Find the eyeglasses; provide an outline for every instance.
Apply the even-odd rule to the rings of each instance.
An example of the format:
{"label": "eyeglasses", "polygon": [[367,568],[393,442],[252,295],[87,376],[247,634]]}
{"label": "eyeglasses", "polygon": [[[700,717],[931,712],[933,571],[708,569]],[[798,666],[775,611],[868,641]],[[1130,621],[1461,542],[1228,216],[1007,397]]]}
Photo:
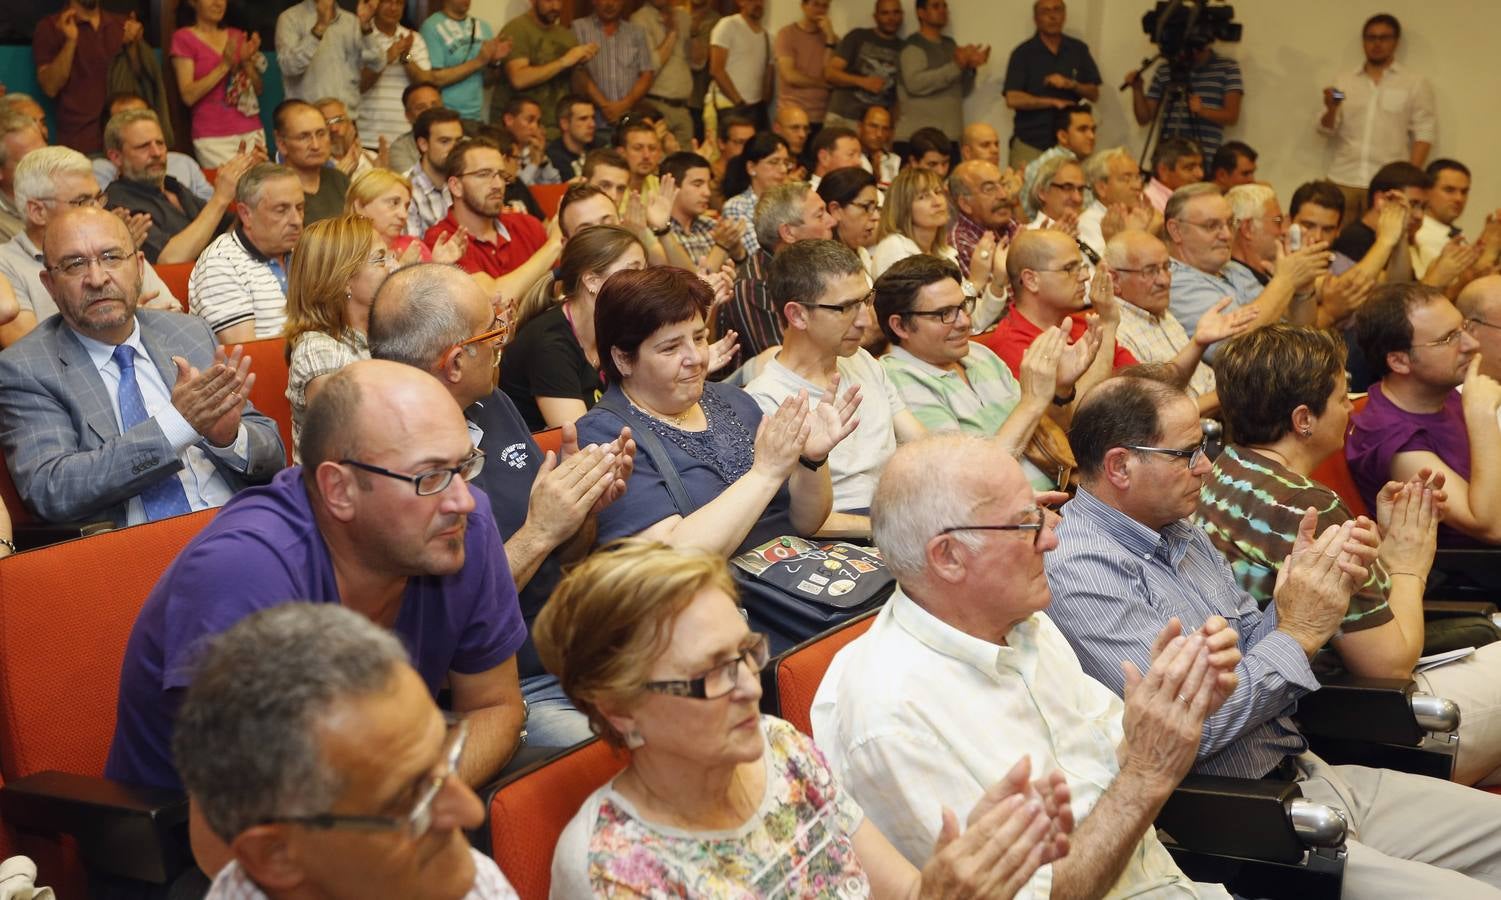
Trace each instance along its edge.
{"label": "eyeglasses", "polygon": [[1187,449],[1180,449],[1156,447],[1140,445],[1120,445],[1125,449],[1143,452],[1157,453],[1188,460],[1188,468],[1193,469],[1201,462],[1207,460],[1207,437],[1195,447]]}
{"label": "eyeglasses", "polygon": [[976,304],[976,298],[967,298],[959,304],[929,311],[911,311],[905,314],[911,316],[934,318],[945,325],[953,325],[961,311],[968,317],[972,314]]}
{"label": "eyeglasses", "polygon": [[1478,317],[1467,319],[1462,329],[1473,336],[1477,326],[1483,326],[1495,329],[1501,330],[1501,324],[1492,323]]}
{"label": "eyeglasses", "polygon": [[874,290],[858,299],[844,304],[828,304],[797,301],[805,307],[827,310],[835,312],[842,316],[848,316],[858,311],[861,307],[873,304],[874,298]]}
{"label": "eyeglasses", "polygon": [[1169,273],[1171,269],[1169,262],[1164,264],[1154,265],[1137,268],[1112,267],[1113,272],[1118,273],[1141,274],[1149,280],[1154,280],[1161,275]]}
{"label": "eyeglasses", "polygon": [[93,257],[79,256],[67,257],[48,268],[52,271],[70,279],[82,277],[95,262],[106,272],[116,271],[135,255],[121,251],[107,251]]}
{"label": "eyeglasses", "polygon": [[513,179],[505,170],[493,169],[483,169],[460,173],[458,177],[463,178],[477,178],[484,182],[491,182],[498,178],[504,183],[508,183]]}
{"label": "eyeglasses", "polygon": [[1455,344],[1465,332],[1468,328],[1464,327],[1452,330],[1443,337],[1437,340],[1412,344],[1409,349],[1413,350],[1425,347],[1449,347]]}
{"label": "eyeglasses", "polygon": [[342,115],[328,117],[325,122],[330,126],[338,125],[342,123],[348,121],[348,116]]}
{"label": "eyeglasses", "polygon": [[1046,521],[1046,513],[1041,507],[1035,505],[1023,515],[1023,521],[1015,524],[993,525],[967,525],[953,526],[942,529],[938,534],[942,535],[962,531],[976,530],[987,531],[1032,531],[1032,545],[1037,544]]}
{"label": "eyeglasses", "polygon": [[1047,185],[1051,189],[1055,189],[1067,193],[1072,193],[1083,194],[1087,186],[1081,183],[1060,183],[1054,182]]}
{"label": "eyeglasses", "polygon": [[880,209],[880,201],[868,201],[864,203],[853,202],[848,205],[862,211],[867,215],[875,215]]}
{"label": "eyeglasses", "polygon": [[1195,222],[1185,219],[1178,219],[1178,221],[1184,224],[1190,225],[1203,231],[1207,234],[1215,234],[1225,231],[1231,231],[1231,223],[1227,220],[1214,220],[1207,222]]}
{"label": "eyeglasses", "polygon": [[739,681],[739,666],[746,665],[752,674],[758,674],[769,661],[769,645],[767,636],[763,634],[751,634],[752,643],[740,649],[734,658],[711,669],[701,676],[693,679],[646,682],[642,687],[646,690],[671,696],[708,700],[718,699],[733,691]]}
{"label": "eyeglasses", "polygon": [[424,778],[425,783],[413,807],[406,815],[398,816],[324,814],[264,820],[260,824],[293,824],[312,829],[323,830],[341,829],[374,832],[404,832],[407,837],[414,840],[425,836],[432,827],[432,806],[447,781],[456,774],[467,742],[469,722],[465,719],[450,721],[450,728],[445,740],[442,770]]}
{"label": "eyeglasses", "polygon": [[306,143],[314,140],[323,141],[327,140],[329,134],[326,128],[287,136],[286,139],[295,142],[302,143]]}
{"label": "eyeglasses", "polygon": [[476,449],[457,466],[436,468],[415,474],[405,474],[347,458],[339,460],[341,464],[350,465],[363,470],[413,484],[417,496],[430,496],[442,493],[449,487],[455,474],[467,482],[472,481],[483,470],[485,455],[483,451]]}
{"label": "eyeglasses", "polygon": [[83,195],[65,200],[57,197],[45,198],[39,198],[40,202],[54,204],[65,204],[76,208],[95,207],[103,208],[106,201],[106,195],[103,191],[90,195]]}
{"label": "eyeglasses", "polygon": [[509,321],[497,315],[492,321],[490,329],[479,334],[466,339],[454,346],[462,348],[484,343],[498,346],[504,343],[510,329]]}
{"label": "eyeglasses", "polygon": [[1076,260],[1059,267],[1033,270],[1040,272],[1052,272],[1063,273],[1069,276],[1073,277],[1078,275],[1082,269],[1084,264],[1082,260]]}

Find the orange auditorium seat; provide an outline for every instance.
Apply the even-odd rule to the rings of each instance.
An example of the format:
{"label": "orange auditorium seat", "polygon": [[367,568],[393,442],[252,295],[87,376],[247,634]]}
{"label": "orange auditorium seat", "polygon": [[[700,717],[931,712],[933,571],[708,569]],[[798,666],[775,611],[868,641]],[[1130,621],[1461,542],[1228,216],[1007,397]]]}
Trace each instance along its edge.
{"label": "orange auditorium seat", "polygon": [[555,216],[560,205],[562,197],[570,185],[566,183],[546,184],[529,186],[532,195],[544,213],[544,218],[550,219]]}
{"label": "orange auditorium seat", "polygon": [[842,649],[867,631],[879,609],[875,609],[848,621],[793,648],[770,662],[763,672],[763,711],[784,719],[806,735],[812,736],[810,713],[815,694],[834,656]]}
{"label": "orange auditorium seat", "polygon": [[250,371],[256,375],[256,380],[250,392],[249,400],[255,408],[275,421],[283,441],[288,463],[292,460],[291,408],[286,393],[288,381],[288,364],[285,339],[279,337],[248,342],[243,345],[244,351],[252,360]]}
{"label": "orange auditorium seat", "polygon": [[[1360,516],[1369,516],[1370,512],[1355,483],[1344,454],[1342,446],[1319,464],[1309,475],[1312,480],[1321,484],[1333,491],[1342,499],[1353,515]],[[1367,401],[1366,394],[1353,398],[1353,412],[1358,412],[1363,409]]]}
{"label": "orange auditorium seat", "polygon": [[552,451],[561,457],[562,437],[562,427],[555,427],[532,433],[532,437],[545,457],[546,451]]}
{"label": "orange auditorium seat", "polygon": [[153,266],[158,276],[177,299],[185,313],[188,308],[188,285],[194,262],[176,263],[157,264]]}

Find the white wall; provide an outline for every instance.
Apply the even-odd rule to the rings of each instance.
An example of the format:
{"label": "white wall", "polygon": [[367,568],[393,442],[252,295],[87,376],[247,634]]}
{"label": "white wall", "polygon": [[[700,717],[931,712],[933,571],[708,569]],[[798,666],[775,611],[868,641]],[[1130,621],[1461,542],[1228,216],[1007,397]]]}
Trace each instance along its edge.
{"label": "white wall", "polygon": [[[1260,153],[1259,174],[1276,188],[1285,205],[1298,183],[1323,175],[1327,160],[1326,144],[1311,124],[1321,109],[1321,89],[1335,72],[1362,63],[1359,27],[1369,14],[1384,11],[1399,17],[1405,27],[1397,60],[1431,79],[1439,99],[1439,133],[1431,157],[1452,156],[1476,171],[1470,204],[1460,224],[1474,236],[1488,211],[1501,208],[1501,177],[1484,155],[1501,144],[1501,117],[1496,116],[1501,77],[1490,61],[1501,26],[1501,3],[1472,0],[1382,0],[1378,3],[1320,0],[1239,0],[1232,4],[1246,32],[1240,45],[1222,45],[1219,51],[1240,61],[1247,88],[1241,120],[1228,134],[1251,144]],[[1140,17],[1153,6],[1151,0],[1072,0],[1066,32],[1089,42],[1105,81],[1099,106],[1101,148],[1123,142],[1139,155],[1144,134],[1131,117],[1128,94],[1118,91],[1122,75],[1155,51],[1140,30]],[[1005,139],[1009,136],[1011,116],[999,94],[1010,49],[1032,35],[1031,0],[950,0],[951,32],[960,43],[990,43],[993,53],[966,105],[966,118],[992,121]],[[837,32],[869,25],[874,0],[836,0],[830,11]],[[774,30],[800,17],[798,0],[768,0],[767,21]],[[917,27],[911,4],[907,4],[907,32]]]}

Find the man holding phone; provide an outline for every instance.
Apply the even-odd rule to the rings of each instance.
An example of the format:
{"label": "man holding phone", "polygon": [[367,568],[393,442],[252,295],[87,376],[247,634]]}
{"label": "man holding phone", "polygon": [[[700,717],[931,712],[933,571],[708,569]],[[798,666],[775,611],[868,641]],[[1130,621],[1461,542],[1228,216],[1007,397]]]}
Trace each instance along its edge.
{"label": "man holding phone", "polygon": [[1394,62],[1401,31],[1399,20],[1388,14],[1377,14],[1364,22],[1362,37],[1366,60],[1360,68],[1339,74],[1323,92],[1324,110],[1317,122],[1319,132],[1334,140],[1334,152],[1327,177],[1338,185],[1346,200],[1342,226],[1360,218],[1366,209],[1366,187],[1381,165],[1403,159],[1420,168],[1425,163],[1437,130],[1436,102],[1428,80]]}

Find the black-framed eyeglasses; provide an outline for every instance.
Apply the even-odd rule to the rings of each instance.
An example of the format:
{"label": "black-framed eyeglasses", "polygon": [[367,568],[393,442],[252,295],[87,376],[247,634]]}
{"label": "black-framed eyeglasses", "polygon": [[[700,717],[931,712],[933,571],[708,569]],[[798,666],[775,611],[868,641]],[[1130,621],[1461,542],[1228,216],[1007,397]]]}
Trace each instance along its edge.
{"label": "black-framed eyeglasses", "polygon": [[1015,524],[980,525],[967,525],[953,526],[942,529],[938,534],[943,535],[961,531],[1031,531],[1033,546],[1037,544],[1046,522],[1046,514],[1042,507],[1035,505],[1023,515],[1023,521]]}
{"label": "black-framed eyeglasses", "polygon": [[717,699],[732,692],[739,681],[739,668],[743,663],[754,676],[763,670],[769,659],[769,643],[766,634],[752,633],[752,643],[742,647],[734,658],[716,666],[697,678],[685,680],[671,680],[647,682],[642,686],[646,690],[671,696],[707,700]]}
{"label": "black-framed eyeglasses", "polygon": [[457,466],[437,468],[414,474],[401,473],[351,459],[341,459],[339,463],[353,466],[363,470],[413,484],[417,496],[430,496],[442,493],[451,484],[453,477],[457,475],[466,482],[472,481],[483,470],[485,455],[482,450],[476,449]]}
{"label": "black-framed eyeglasses", "polygon": [[421,790],[411,810],[404,815],[394,816],[337,814],[331,813],[263,820],[260,824],[292,824],[316,830],[351,830],[371,832],[404,832],[408,838],[415,840],[427,834],[432,824],[432,806],[448,779],[456,775],[468,738],[468,719],[449,719],[443,754],[443,769],[423,778]]}
{"label": "black-framed eyeglasses", "polygon": [[1188,460],[1189,469],[1195,468],[1200,462],[1207,460],[1207,449],[1208,439],[1206,438],[1193,448],[1183,449],[1157,447],[1141,445],[1120,445],[1125,449],[1141,452],[1157,453]]}
{"label": "black-framed eyeglasses", "polygon": [[1476,326],[1484,326],[1490,328],[1501,330],[1501,324],[1489,322],[1479,317],[1473,317],[1466,320],[1462,329],[1473,336],[1475,332]]}
{"label": "black-framed eyeglasses", "polygon": [[1139,274],[1144,276],[1149,280],[1154,280],[1158,277],[1171,271],[1170,263],[1147,266],[1139,268],[1132,268],[1112,267],[1112,272],[1118,273]]}
{"label": "black-framed eyeglasses", "polygon": [[880,202],[877,200],[862,202],[852,202],[848,205],[862,211],[867,215],[873,215],[878,213],[880,209]]}
{"label": "black-framed eyeglasses", "polygon": [[872,305],[874,301],[874,290],[862,297],[844,304],[829,304],[798,301],[800,305],[810,308],[828,310],[843,316],[848,316],[856,312],[863,306]]}
{"label": "black-framed eyeglasses", "polygon": [[1448,347],[1453,346],[1468,329],[1463,327],[1452,330],[1443,337],[1437,340],[1412,344],[1409,349],[1413,350],[1426,347]]}
{"label": "black-framed eyeglasses", "polygon": [[508,183],[513,180],[511,176],[503,170],[497,169],[484,169],[460,173],[458,177],[463,178],[477,178],[486,183],[493,182],[497,177],[504,183]]}
{"label": "black-framed eyeglasses", "polygon": [[905,315],[922,317],[933,318],[945,325],[951,325],[956,321],[961,310],[966,317],[972,315],[976,305],[976,298],[968,297],[959,304],[928,311],[910,311]]}

